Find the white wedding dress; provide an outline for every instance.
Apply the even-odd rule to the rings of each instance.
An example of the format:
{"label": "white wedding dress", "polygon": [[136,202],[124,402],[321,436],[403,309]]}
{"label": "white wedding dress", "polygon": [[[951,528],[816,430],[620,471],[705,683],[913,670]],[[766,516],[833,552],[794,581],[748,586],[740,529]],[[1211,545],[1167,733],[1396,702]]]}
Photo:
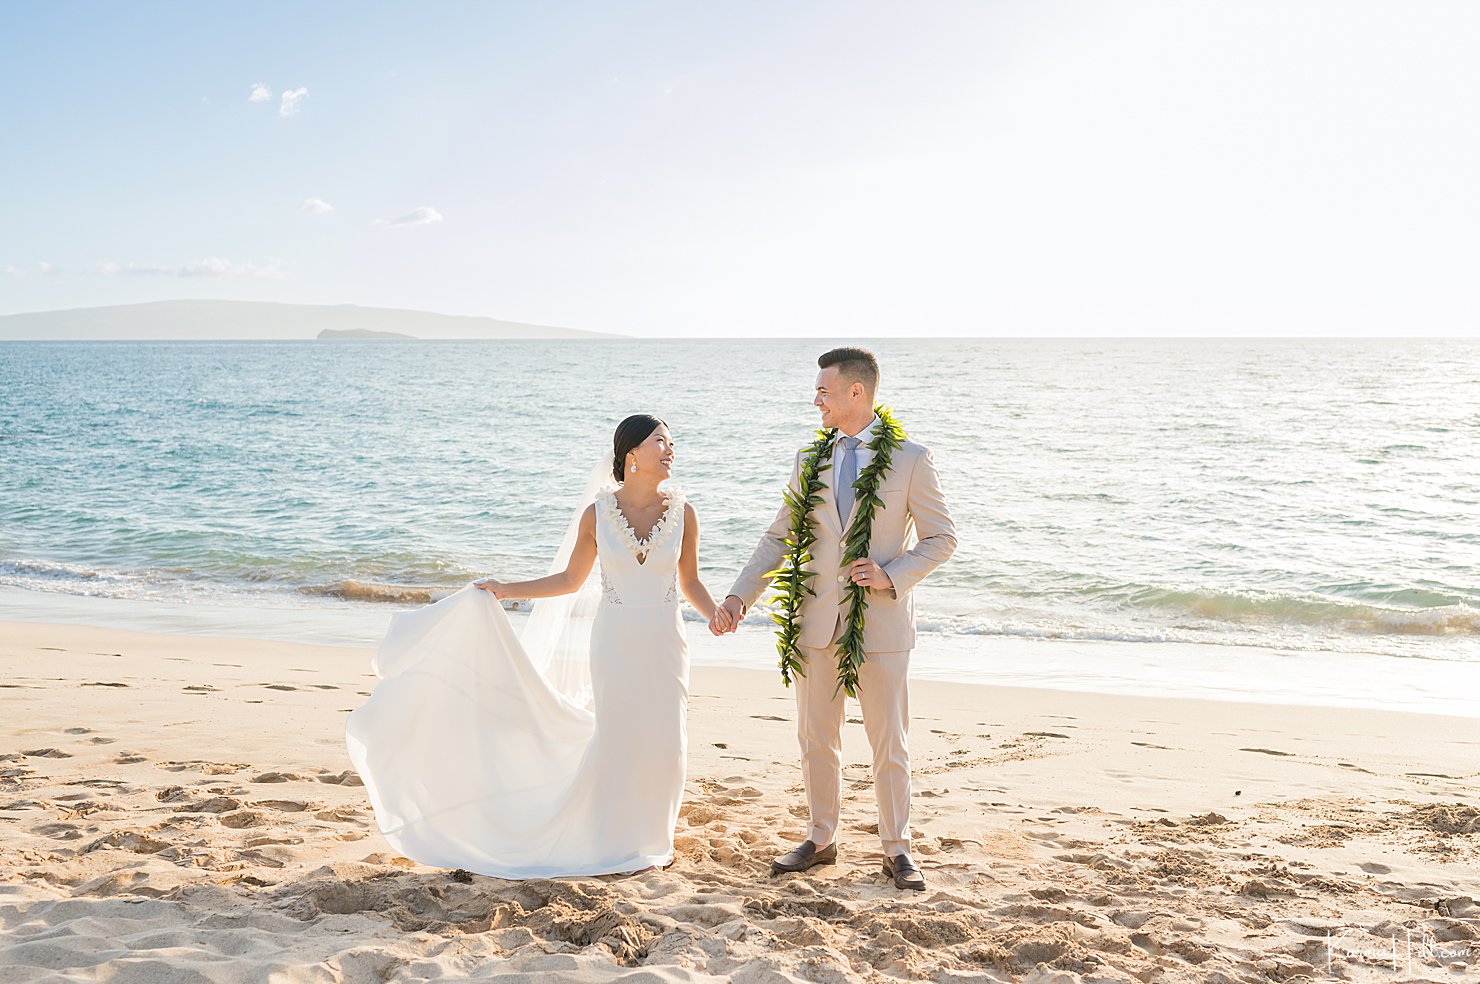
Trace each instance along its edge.
{"label": "white wedding dress", "polygon": [[366,788],[382,833],[396,852],[422,863],[512,879],[613,873],[669,864],[686,771],[689,660],[676,583],[685,512],[681,492],[671,491],[662,517],[644,541],[638,541],[609,490],[596,497],[596,533],[601,594],[591,626],[588,670],[594,711],[561,693],[527,650],[494,596],[471,585],[419,610],[395,615],[372,665],[380,679],[367,701],[351,712],[345,725],[349,755]]}

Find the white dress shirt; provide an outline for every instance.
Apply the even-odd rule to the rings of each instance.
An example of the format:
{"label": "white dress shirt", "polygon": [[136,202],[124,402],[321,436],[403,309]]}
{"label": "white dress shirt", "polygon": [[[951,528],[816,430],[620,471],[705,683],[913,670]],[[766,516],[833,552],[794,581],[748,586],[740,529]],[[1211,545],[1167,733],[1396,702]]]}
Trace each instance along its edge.
{"label": "white dress shirt", "polygon": [[842,449],[840,443],[844,437],[857,437],[863,441],[855,451],[859,474],[872,461],[873,451],[867,446],[874,438],[881,421],[876,413],[869,424],[859,433],[850,435],[844,434],[840,427],[834,443],[833,462],[837,461]]}

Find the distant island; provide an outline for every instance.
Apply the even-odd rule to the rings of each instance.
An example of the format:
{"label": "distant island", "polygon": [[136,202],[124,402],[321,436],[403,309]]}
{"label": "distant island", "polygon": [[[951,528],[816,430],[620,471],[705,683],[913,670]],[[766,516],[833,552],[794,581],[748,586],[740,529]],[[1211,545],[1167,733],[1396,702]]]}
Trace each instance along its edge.
{"label": "distant island", "polygon": [[401,333],[358,328],[352,329],[326,329],[320,331],[316,337],[321,340],[350,339],[413,339],[417,337]]}
{"label": "distant island", "polygon": [[483,317],[447,315],[423,311],[340,305],[306,305],[224,300],[176,300],[114,306],[70,309],[0,316],[0,340],[261,340],[386,337],[408,339],[579,339],[621,338],[625,336],[566,328],[528,324]]}

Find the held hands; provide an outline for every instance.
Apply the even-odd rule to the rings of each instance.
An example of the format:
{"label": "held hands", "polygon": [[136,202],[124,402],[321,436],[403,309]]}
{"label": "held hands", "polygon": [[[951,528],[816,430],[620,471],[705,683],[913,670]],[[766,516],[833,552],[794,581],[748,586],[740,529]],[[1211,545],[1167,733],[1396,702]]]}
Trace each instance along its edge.
{"label": "held hands", "polygon": [[491,577],[479,579],[473,582],[474,586],[491,594],[497,599],[501,600],[509,596],[506,583]]}
{"label": "held hands", "polygon": [[709,625],[712,635],[719,636],[736,631],[743,616],[743,605],[738,597],[730,594],[721,605],[717,607]]}

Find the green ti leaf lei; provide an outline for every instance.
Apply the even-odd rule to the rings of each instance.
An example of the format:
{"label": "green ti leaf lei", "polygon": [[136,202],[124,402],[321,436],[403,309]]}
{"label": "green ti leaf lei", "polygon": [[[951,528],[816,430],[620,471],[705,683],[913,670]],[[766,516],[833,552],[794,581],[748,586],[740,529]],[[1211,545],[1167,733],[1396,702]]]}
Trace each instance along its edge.
{"label": "green ti leaf lei", "polygon": [[[806,597],[817,594],[807,582],[818,574],[804,568],[812,558],[810,549],[816,540],[812,511],[824,501],[820,473],[830,467],[837,429],[818,430],[816,438],[808,447],[800,471],[797,489],[787,488],[783,496],[792,516],[782,567],[768,573],[775,593],[771,601],[779,609],[770,616],[777,624],[777,647],[783,684],[790,686],[792,675],[805,676],[804,662],[798,646],[800,612]],[[867,558],[875,509],[884,504],[877,492],[882,479],[890,467],[893,453],[907,436],[887,407],[878,404],[874,409],[881,421],[874,438],[866,445],[874,454],[853,485],[858,505],[844,538],[843,569],[859,558]],[[837,646],[837,687],[851,697],[857,697],[859,668],[865,660],[863,648],[867,588],[849,580],[845,584],[849,605],[846,626]]]}

